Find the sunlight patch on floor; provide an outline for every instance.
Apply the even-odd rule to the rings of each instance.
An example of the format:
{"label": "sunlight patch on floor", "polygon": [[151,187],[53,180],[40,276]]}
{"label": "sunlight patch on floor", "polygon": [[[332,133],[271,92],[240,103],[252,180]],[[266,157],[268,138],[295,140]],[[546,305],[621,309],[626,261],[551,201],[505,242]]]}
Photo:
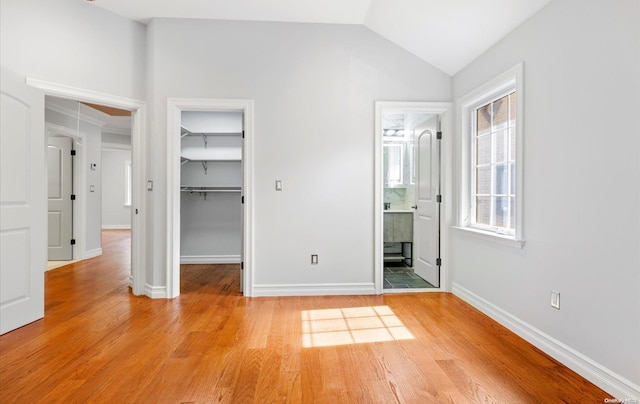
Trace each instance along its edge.
{"label": "sunlight patch on floor", "polygon": [[411,334],[388,306],[371,306],[369,307],[345,308],[302,311],[302,344],[305,348],[391,341],[413,339]]}

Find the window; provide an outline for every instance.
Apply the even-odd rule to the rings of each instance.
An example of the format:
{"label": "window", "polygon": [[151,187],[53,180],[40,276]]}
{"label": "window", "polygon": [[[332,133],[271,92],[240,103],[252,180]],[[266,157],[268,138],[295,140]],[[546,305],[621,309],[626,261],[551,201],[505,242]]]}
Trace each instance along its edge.
{"label": "window", "polygon": [[474,215],[471,222],[477,227],[505,234],[514,235],[515,229],[515,203],[516,121],[516,92],[514,91],[472,111],[474,123],[472,145],[473,151],[472,155],[474,172],[472,178]]}
{"label": "window", "polygon": [[460,100],[458,109],[461,122],[461,153],[462,159],[460,188],[461,202],[459,228],[496,239],[516,241],[522,247],[522,138],[522,65],[519,64]]}
{"label": "window", "polygon": [[132,165],[130,160],[126,160],[125,163],[125,199],[124,206],[131,206],[132,200]]}

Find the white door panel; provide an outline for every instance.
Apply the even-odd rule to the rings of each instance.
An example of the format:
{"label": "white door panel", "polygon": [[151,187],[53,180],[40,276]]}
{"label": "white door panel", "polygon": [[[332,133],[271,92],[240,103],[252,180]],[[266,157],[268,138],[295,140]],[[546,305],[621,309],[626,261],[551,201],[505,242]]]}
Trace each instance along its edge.
{"label": "white door panel", "polygon": [[72,254],[72,202],[71,198],[72,190],[72,164],[71,159],[72,139],[67,137],[49,137],[47,151],[48,179],[48,260],[72,260]]}
{"label": "white door panel", "polygon": [[39,91],[25,85],[24,79],[2,68],[0,90],[0,268],[0,333],[2,334],[44,317],[44,273],[46,266],[46,214],[44,118],[44,95]]}
{"label": "white door panel", "polygon": [[439,191],[439,164],[437,132],[439,116],[434,116],[416,131],[415,147],[416,155],[416,186],[415,193],[416,211],[414,215],[414,269],[415,273],[433,285],[439,288],[440,280],[439,267],[436,262],[439,250],[439,228],[437,195]]}

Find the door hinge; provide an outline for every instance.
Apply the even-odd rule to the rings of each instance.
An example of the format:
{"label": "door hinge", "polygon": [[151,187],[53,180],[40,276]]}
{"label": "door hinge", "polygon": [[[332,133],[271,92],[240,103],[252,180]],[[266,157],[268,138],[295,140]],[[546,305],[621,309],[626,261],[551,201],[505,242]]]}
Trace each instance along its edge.
{"label": "door hinge", "polygon": [[436,197],[436,201],[437,203],[441,203],[442,201],[442,195],[437,195]]}
{"label": "door hinge", "polygon": [[243,140],[245,137],[245,132],[246,131],[242,130],[242,136]]}
{"label": "door hinge", "polygon": [[71,156],[75,156],[76,154],[76,150],[72,150],[74,149],[70,150],[70,154]]}
{"label": "door hinge", "polygon": [[442,139],[442,131],[437,131],[436,136],[437,139],[440,140]]}
{"label": "door hinge", "polygon": [[71,245],[75,245],[76,244],[76,240],[75,239],[71,239],[70,242]]}
{"label": "door hinge", "polygon": [[442,264],[442,260],[441,258],[437,258],[436,260],[436,264],[437,266],[441,266]]}
{"label": "door hinge", "polygon": [[75,194],[71,194],[70,197],[70,198],[72,201],[76,200],[76,196]]}
{"label": "door hinge", "polygon": [[244,204],[244,196],[242,196],[241,199],[241,204]]}
{"label": "door hinge", "polygon": [[244,262],[241,262],[240,265],[240,269],[243,270],[244,268]]}

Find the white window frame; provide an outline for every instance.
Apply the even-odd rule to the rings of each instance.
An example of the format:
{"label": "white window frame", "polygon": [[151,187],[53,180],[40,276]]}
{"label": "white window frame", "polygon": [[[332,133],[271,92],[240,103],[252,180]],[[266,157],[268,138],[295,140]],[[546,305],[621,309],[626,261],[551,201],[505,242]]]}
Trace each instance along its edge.
{"label": "white window frame", "polygon": [[[523,157],[524,153],[523,108],[524,101],[523,82],[523,64],[520,63],[459,99],[457,103],[457,108],[459,120],[460,169],[459,182],[459,201],[458,224],[455,228],[467,234],[508,245],[522,248],[524,244],[523,229]],[[515,231],[511,234],[506,234],[502,228],[492,228],[488,226],[475,223],[475,193],[473,189],[475,182],[475,152],[474,139],[476,124],[474,117],[477,109],[514,91],[516,92],[516,124],[515,199]]]}
{"label": "white window frame", "polygon": [[131,160],[125,160],[125,196],[124,207],[130,207],[132,203],[132,165]]}

